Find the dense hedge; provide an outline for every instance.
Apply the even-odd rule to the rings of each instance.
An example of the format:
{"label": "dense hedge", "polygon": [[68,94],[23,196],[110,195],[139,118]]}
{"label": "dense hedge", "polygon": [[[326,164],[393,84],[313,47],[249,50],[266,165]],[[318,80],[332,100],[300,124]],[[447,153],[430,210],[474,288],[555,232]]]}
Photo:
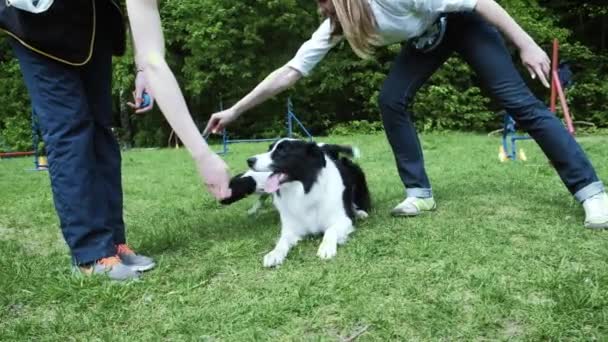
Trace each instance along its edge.
{"label": "dense hedge", "polygon": [[[196,121],[202,126],[210,114],[219,108],[221,98],[225,105],[230,105],[248,91],[267,74],[290,59],[301,43],[307,39],[319,23],[314,1],[306,0],[184,0],[162,2],[162,14],[166,33],[168,57],[182,85]],[[299,116],[315,134],[347,132],[351,130],[380,130],[377,102],[378,91],[392,60],[399,49],[398,45],[378,50],[375,61],[358,60],[345,43],[330,53],[314,73],[289,92],[251,112],[231,128],[231,135],[243,137],[275,136],[282,133],[286,96],[292,96]],[[590,122],[599,127],[608,127],[608,80],[605,76],[608,68],[608,6],[600,0],[592,1],[505,0],[500,2],[548,52],[553,36],[562,41],[562,57],[572,62],[576,82],[567,94],[576,120]],[[467,66],[454,56],[418,94],[414,109],[419,130],[449,130],[488,131],[500,127],[500,120],[494,113],[500,110],[476,85],[475,76]],[[29,106],[17,65],[4,38],[0,40],[0,150],[27,149],[30,143]],[[123,144],[130,146],[166,146],[170,129],[158,111],[145,116],[133,116],[124,105],[129,98],[133,81],[132,59],[130,55],[115,60],[114,78],[115,122]],[[535,92],[545,100],[549,94],[536,83],[531,83]],[[514,59],[519,66],[519,58],[514,52]]]}

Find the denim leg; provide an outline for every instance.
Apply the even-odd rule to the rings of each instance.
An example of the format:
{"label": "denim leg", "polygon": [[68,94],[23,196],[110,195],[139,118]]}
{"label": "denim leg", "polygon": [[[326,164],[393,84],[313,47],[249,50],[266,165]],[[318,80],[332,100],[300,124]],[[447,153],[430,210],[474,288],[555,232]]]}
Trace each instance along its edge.
{"label": "denim leg", "polygon": [[[432,192],[430,182],[425,170],[423,153],[410,110],[413,98],[418,90],[439,67],[445,62],[452,52],[447,43],[443,43],[436,49],[426,54],[404,45],[400,53],[396,58],[382,87],[379,97],[379,103],[386,135],[392,148],[400,177],[406,189],[407,196],[425,198],[432,197]],[[449,31],[445,38],[448,39]]]}
{"label": "denim leg", "polygon": [[561,121],[540,100],[535,97],[525,83],[514,65],[502,38],[497,29],[485,22],[479,15],[471,13],[465,13],[452,16],[450,24],[457,26],[460,32],[458,41],[454,43],[455,50],[468,62],[478,75],[483,85],[513,117],[519,126],[531,135],[544,152],[556,169],[563,182],[572,194],[578,194],[576,198],[581,201],[593,195],[593,191],[578,193],[583,189],[599,181],[597,176],[590,162],[578,143],[567,131]]}
{"label": "denim leg", "polygon": [[112,71],[111,41],[107,33],[100,32],[96,39],[93,57],[87,65],[82,68],[81,76],[93,119],[94,135],[94,149],[97,163],[96,168],[97,174],[95,180],[96,196],[99,200],[100,213],[104,218],[105,225],[112,230],[114,243],[121,244],[126,242],[125,233],[125,226],[123,218],[123,195],[121,177],[121,159],[120,148],[115,136],[112,131],[112,97],[111,93]]}
{"label": "denim leg", "polygon": [[80,77],[79,69],[62,64],[41,56],[12,41],[13,49],[19,61],[34,111],[38,117],[49,160],[49,171],[55,207],[58,214],[63,235],[71,251],[75,264],[85,264],[115,254],[111,231],[105,224],[97,209],[99,205],[99,199],[95,197],[96,161],[94,149],[95,127]]}

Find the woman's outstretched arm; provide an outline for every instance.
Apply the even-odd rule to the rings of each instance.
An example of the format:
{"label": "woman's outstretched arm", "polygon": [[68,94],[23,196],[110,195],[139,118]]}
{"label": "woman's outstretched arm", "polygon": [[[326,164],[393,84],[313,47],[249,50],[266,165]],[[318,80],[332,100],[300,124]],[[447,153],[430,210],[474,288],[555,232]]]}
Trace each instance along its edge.
{"label": "woman's outstretched arm", "polygon": [[550,87],[549,83],[550,75],[550,60],[548,56],[536,43],[517,23],[500,5],[493,0],[478,0],[475,10],[489,22],[498,28],[519,48],[522,61],[530,73],[532,78],[538,77],[545,87]]}
{"label": "woman's outstretched arm", "polygon": [[195,124],[191,116],[177,81],[166,61],[164,55],[165,49],[161,21],[158,9],[157,0],[127,0],[127,9],[136,52],[135,58],[139,69],[141,69],[148,89],[155,98],[160,109],[167,120],[182,142],[191,154],[197,165],[200,174],[208,188],[217,198],[224,198],[229,196],[229,190],[228,186],[230,177],[227,166],[221,158],[211,151]]}

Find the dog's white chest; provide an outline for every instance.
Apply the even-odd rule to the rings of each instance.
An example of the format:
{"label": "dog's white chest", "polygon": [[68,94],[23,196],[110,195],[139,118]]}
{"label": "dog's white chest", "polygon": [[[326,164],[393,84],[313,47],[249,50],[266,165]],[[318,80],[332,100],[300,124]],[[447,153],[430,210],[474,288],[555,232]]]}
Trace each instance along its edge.
{"label": "dog's white chest", "polygon": [[329,163],[320,173],[317,180],[308,193],[305,192],[302,183],[298,182],[287,183],[281,186],[280,193],[274,195],[274,202],[281,216],[281,221],[287,221],[289,227],[301,235],[314,234],[323,232],[336,221],[344,218],[346,214],[344,208],[342,199],[344,188],[339,172],[333,163]]}

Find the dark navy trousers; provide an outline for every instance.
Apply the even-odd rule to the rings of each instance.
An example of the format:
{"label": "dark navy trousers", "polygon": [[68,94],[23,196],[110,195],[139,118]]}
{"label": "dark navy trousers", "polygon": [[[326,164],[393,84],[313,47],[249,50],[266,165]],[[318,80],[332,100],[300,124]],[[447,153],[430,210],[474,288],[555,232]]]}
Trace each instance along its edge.
{"label": "dark navy trousers", "polygon": [[48,156],[50,177],[55,207],[58,214],[63,235],[70,249],[75,264],[84,264],[116,254],[115,244],[125,243],[125,231],[123,219],[123,204],[121,178],[121,159],[119,146],[111,128],[112,104],[111,90],[112,72],[112,52],[110,38],[99,30],[90,62],[80,67],[67,65],[35,53],[13,40],[11,44],[20,64],[22,73],[30,96],[34,112],[37,116]]}
{"label": "dark navy trousers", "polygon": [[404,45],[403,49],[394,62],[380,93],[379,102],[385,130],[394,154],[398,170],[408,196],[425,198],[432,196],[431,185],[425,170],[422,150],[414,124],[410,109],[416,92],[445,61],[456,51],[473,69],[481,81],[483,87],[491,93],[516,121],[518,125],[532,136],[551,161],[568,190],[581,202],[605,189],[599,180],[590,162],[579,145],[567,131],[558,118],[539,100],[531,92],[515,67],[499,31],[473,12],[448,14],[447,32],[442,42],[435,50],[425,53],[421,52],[408,45]]}

